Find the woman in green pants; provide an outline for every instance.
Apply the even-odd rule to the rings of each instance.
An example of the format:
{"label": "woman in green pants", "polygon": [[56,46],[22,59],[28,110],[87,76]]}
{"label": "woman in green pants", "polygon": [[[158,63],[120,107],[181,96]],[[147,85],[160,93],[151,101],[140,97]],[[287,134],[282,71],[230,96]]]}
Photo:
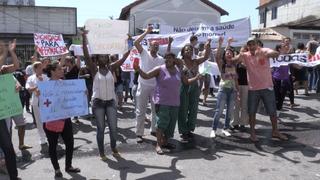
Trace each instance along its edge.
{"label": "woman in green pants", "polygon": [[[178,128],[181,135],[181,142],[186,143],[193,137],[192,133],[194,130],[197,117],[198,106],[200,90],[199,88],[198,81],[195,81],[191,83],[182,83],[180,89],[180,104],[178,120]],[[183,63],[183,69],[182,73],[189,79],[193,77],[200,77],[198,71],[198,66],[209,58],[209,55],[211,50],[210,46],[211,40],[210,38],[205,45],[205,52],[203,57],[199,57],[195,59],[192,59],[193,53],[193,48],[190,43],[186,45],[182,48],[181,52]]]}

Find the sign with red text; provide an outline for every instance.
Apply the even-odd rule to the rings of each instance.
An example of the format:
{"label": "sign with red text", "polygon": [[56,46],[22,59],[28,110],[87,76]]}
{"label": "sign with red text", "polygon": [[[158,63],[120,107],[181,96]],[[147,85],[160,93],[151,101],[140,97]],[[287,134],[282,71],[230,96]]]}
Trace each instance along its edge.
{"label": "sign with red text", "polygon": [[64,42],[63,37],[61,34],[57,35],[53,34],[35,33],[34,34],[34,42],[37,47],[37,49],[38,53],[42,56],[55,56],[62,55],[68,53],[68,49],[66,47]]}
{"label": "sign with red text", "polygon": [[117,20],[95,19],[91,19],[86,21],[85,26],[86,30],[88,30],[88,36],[87,34],[88,41],[92,54],[121,54],[125,53],[128,49],[128,44],[127,42],[128,36],[127,36],[129,28],[129,21]]}
{"label": "sign with red text", "polygon": [[121,70],[125,72],[135,71],[134,70],[133,65],[134,61],[140,61],[141,58],[140,54],[136,48],[133,48],[130,52],[129,56],[127,58],[123,64],[121,66]]}

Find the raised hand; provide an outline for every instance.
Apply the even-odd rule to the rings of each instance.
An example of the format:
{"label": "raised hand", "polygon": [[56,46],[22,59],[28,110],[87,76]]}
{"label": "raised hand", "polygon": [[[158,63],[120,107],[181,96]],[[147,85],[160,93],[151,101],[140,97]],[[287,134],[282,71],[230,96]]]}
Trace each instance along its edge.
{"label": "raised hand", "polygon": [[9,43],[9,51],[11,52],[15,52],[16,48],[16,39],[15,39],[11,42],[10,40]]}
{"label": "raised hand", "polygon": [[133,67],[135,71],[138,71],[140,69],[139,66],[139,59],[137,58],[135,58],[133,63]]}
{"label": "raised hand", "polygon": [[211,39],[209,38],[206,43],[205,45],[205,49],[210,49],[211,47],[210,43],[211,45]]}
{"label": "raised hand", "polygon": [[218,44],[221,45],[222,45],[223,41],[224,41],[224,37],[220,36],[218,40]]}
{"label": "raised hand", "polygon": [[170,36],[168,39],[169,39],[169,43],[171,44],[172,43],[174,39]]}
{"label": "raised hand", "polygon": [[147,28],[146,32],[149,33],[151,33],[153,29],[153,28],[150,24]]}

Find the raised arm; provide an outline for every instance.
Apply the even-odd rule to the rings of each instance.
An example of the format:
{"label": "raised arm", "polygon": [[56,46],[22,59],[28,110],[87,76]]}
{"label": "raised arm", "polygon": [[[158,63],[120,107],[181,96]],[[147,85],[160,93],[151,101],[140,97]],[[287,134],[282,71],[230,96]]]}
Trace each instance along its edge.
{"label": "raised arm", "polygon": [[211,43],[211,39],[208,39],[205,45],[205,52],[203,57],[200,57],[194,60],[198,65],[203,63],[204,61],[208,60],[211,52],[211,48],[210,43]]}
{"label": "raised arm", "polygon": [[140,54],[143,50],[143,47],[141,46],[141,42],[145,37],[145,36],[151,32],[152,32],[152,28],[153,30],[152,26],[148,26],[147,30],[142,34],[135,40],[134,45],[137,49]]}
{"label": "raised arm", "polygon": [[169,39],[169,42],[167,48],[167,53],[171,52],[171,45],[173,41],[173,38],[171,36],[167,39]]}
{"label": "raised arm", "polygon": [[158,66],[148,72],[147,73],[141,70],[139,66],[139,64],[134,63],[134,66],[133,66],[136,72],[137,71],[138,71],[140,76],[145,79],[150,79],[156,77],[158,77],[160,72],[160,66]]}
{"label": "raised arm", "polygon": [[281,54],[279,52],[271,49],[270,49],[264,54],[269,58],[275,58],[279,56]]}
{"label": "raised arm", "polygon": [[125,53],[124,53],[121,59],[114,62],[110,64],[110,66],[113,72],[116,68],[117,68],[121,66],[125,61],[128,57],[130,53],[130,50],[129,50]]}
{"label": "raised arm", "polygon": [[218,41],[218,45],[217,49],[216,58],[215,56],[216,62],[217,63],[220,73],[222,70],[222,44],[224,39],[223,37],[219,37]]}
{"label": "raised arm", "polygon": [[97,71],[97,66],[93,63],[91,58],[89,54],[88,48],[88,44],[87,35],[88,31],[84,29],[82,29],[82,33],[83,45],[83,50],[85,63],[88,67],[92,75],[95,76],[95,74],[96,74],[98,70]]}
{"label": "raised arm", "polygon": [[65,61],[67,54],[63,54],[62,56],[61,54],[60,62],[59,63],[61,67],[64,67],[65,65]]}
{"label": "raised arm", "polygon": [[[10,65],[5,65],[5,66],[3,65],[1,69],[2,72],[7,73],[11,73],[15,71],[15,70],[19,68],[19,65],[20,67],[19,61],[15,52],[16,48],[16,39],[14,39],[12,43],[10,40],[9,44],[9,48],[8,49],[12,59],[12,64]],[[4,57],[3,62],[4,64],[4,61],[6,57]]]}
{"label": "raised arm", "polygon": [[187,85],[189,85],[198,80],[201,76],[202,75],[198,74],[194,77],[190,78],[186,77],[188,76],[182,72],[181,75],[182,82]]}
{"label": "raised arm", "polygon": [[76,56],[75,62],[75,66],[76,65],[79,70],[81,66],[81,60],[80,56]]}
{"label": "raised arm", "polygon": [[0,41],[0,67],[5,64],[5,60],[7,56],[8,50],[7,52],[7,47],[5,46],[5,42],[4,41]]}

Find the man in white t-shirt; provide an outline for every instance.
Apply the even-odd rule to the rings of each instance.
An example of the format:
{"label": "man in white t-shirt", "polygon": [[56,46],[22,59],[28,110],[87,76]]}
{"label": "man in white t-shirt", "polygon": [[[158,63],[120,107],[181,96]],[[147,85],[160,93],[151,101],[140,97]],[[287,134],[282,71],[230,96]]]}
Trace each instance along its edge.
{"label": "man in white t-shirt", "polygon": [[[136,95],[136,123],[136,134],[138,144],[143,142],[144,129],[145,113],[146,115],[147,106],[149,99],[151,102],[151,112],[152,116],[151,127],[151,134],[155,134],[156,130],[155,126],[156,122],[155,106],[153,102],[153,95],[156,84],[156,79],[154,78],[147,80],[139,76],[138,83],[138,87]],[[154,67],[164,64],[164,58],[158,55],[159,43],[155,41],[150,42],[149,50],[148,51],[143,48],[140,43],[145,37],[148,34],[152,31],[152,27],[150,25],[145,32],[135,40],[134,44],[141,56],[140,68],[145,72],[151,71]]]}

